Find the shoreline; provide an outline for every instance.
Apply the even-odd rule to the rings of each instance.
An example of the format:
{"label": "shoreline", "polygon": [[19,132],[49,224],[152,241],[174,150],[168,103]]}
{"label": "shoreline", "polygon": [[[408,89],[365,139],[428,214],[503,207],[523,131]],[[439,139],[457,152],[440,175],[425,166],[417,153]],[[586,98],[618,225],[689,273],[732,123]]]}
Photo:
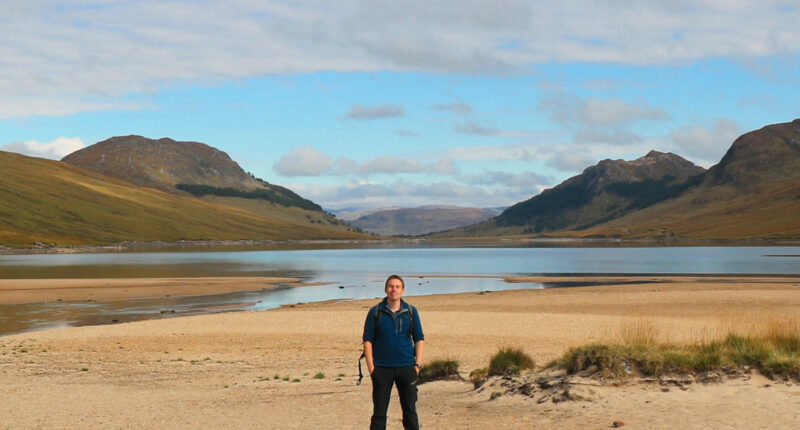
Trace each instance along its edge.
{"label": "shoreline", "polygon": [[100,278],[78,279],[0,279],[0,304],[31,304],[55,302],[109,302],[130,300],[153,299],[165,297],[202,297],[239,292],[260,291],[277,289],[281,284],[296,287],[315,284],[303,284],[301,278],[265,277],[184,277],[182,278]]}
{"label": "shoreline", "polygon": [[222,251],[244,250],[317,249],[359,247],[373,245],[393,245],[406,244],[482,246],[495,245],[503,247],[512,246],[575,247],[627,247],[720,246],[800,246],[800,239],[660,239],[656,238],[644,239],[552,237],[477,237],[473,238],[383,237],[378,236],[373,239],[317,239],[278,241],[270,240],[206,240],[171,242],[154,241],[150,242],[125,242],[103,245],[88,245],[60,246],[48,244],[27,248],[13,248],[0,245],[0,255],[65,254],[111,253],[126,252],[160,252],[202,250],[217,248]]}
{"label": "shoreline", "polygon": [[[49,303],[54,302],[110,302],[161,298],[202,297],[242,292],[252,292],[274,290],[284,286],[295,288],[326,285],[322,282],[305,282],[302,278],[286,277],[168,277],[164,278],[136,278],[0,279],[0,305]],[[513,276],[491,275],[445,275],[407,274],[408,279],[441,278],[488,278],[499,279],[511,284],[522,283],[542,283],[545,289],[606,286],[611,285],[666,284],[672,285],[691,283],[703,284],[712,283],[744,284],[757,282],[762,283],[797,283],[800,278],[800,274],[776,275],[749,275],[687,274],[671,275],[653,274],[619,275],[589,274]],[[546,284],[564,284],[550,287]]]}

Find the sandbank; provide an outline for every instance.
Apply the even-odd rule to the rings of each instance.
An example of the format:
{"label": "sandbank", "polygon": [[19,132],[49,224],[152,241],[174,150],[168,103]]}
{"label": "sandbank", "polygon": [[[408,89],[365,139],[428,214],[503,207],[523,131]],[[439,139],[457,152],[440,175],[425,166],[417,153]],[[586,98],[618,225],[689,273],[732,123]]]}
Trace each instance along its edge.
{"label": "sandbank", "polygon": [[[361,330],[372,300],[310,303],[266,311],[213,314],[101,326],[75,327],[0,337],[0,395],[8,406],[0,409],[0,429],[53,428],[245,428],[334,429],[367,428],[371,408],[369,379],[360,387],[355,386]],[[525,349],[540,365],[556,358],[572,346],[613,340],[625,325],[644,320],[659,328],[659,336],[672,342],[715,336],[733,328],[753,326],[775,319],[796,321],[800,312],[800,279],[788,277],[750,278],[676,281],[657,278],[655,283],[407,297],[419,309],[426,335],[426,361],[442,358],[458,359],[462,374],[487,365],[490,357],[502,345]],[[490,401],[490,391],[476,392],[470,382],[442,381],[420,385],[419,410],[423,427],[435,429],[610,428],[614,421],[623,421],[631,429],[727,429],[794,429],[800,420],[800,388],[794,383],[771,381],[757,374],[723,383],[695,384],[669,389],[654,383],[595,384],[586,387],[590,400],[540,403],[527,396],[505,395]],[[392,398],[389,429],[402,429],[397,398]]]}
{"label": "sandbank", "polygon": [[290,286],[300,286],[301,279],[295,278],[265,277],[200,277],[196,278],[140,278],[108,279],[0,279],[0,304],[39,303],[61,301],[113,301],[158,298],[163,297],[186,297],[222,294],[243,291],[254,291],[274,289],[280,284],[286,284]]}

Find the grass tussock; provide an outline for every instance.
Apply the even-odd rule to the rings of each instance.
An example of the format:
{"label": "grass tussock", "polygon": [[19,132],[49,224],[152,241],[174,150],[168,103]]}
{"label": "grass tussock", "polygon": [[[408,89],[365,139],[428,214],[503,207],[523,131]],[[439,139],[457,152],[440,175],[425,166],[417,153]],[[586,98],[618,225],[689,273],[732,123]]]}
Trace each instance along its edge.
{"label": "grass tussock", "polygon": [[603,377],[651,376],[679,373],[697,373],[711,371],[724,371],[748,367],[756,369],[768,377],[800,380],[800,325],[792,321],[771,321],[749,326],[742,330],[730,331],[722,337],[683,344],[659,342],[657,327],[654,323],[638,322],[623,328],[620,333],[620,342],[605,344],[592,344],[571,349],[557,362],[570,373],[589,371],[597,372]]}
{"label": "grass tussock", "polygon": [[519,375],[521,370],[534,368],[535,364],[532,358],[520,349],[508,347],[501,348],[491,359],[488,370],[488,376],[506,376]]}
{"label": "grass tussock", "polygon": [[444,360],[435,360],[424,366],[421,370],[418,376],[418,382],[419,384],[436,380],[442,380],[461,379],[460,375],[458,371],[459,365],[458,361],[446,359]]}

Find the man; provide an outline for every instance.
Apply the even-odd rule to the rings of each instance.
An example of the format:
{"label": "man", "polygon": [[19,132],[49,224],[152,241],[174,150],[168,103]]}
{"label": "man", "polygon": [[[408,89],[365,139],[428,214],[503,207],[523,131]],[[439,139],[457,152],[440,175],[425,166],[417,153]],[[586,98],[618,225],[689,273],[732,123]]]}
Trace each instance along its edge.
{"label": "man", "polygon": [[385,283],[386,298],[368,312],[363,331],[363,347],[368,370],[371,376],[373,388],[373,412],[370,430],[385,430],[392,384],[396,385],[403,413],[403,424],[405,429],[420,429],[416,411],[417,391],[416,379],[422,367],[424,345],[424,336],[420,319],[417,310],[403,301],[404,282],[400,276],[390,275]]}

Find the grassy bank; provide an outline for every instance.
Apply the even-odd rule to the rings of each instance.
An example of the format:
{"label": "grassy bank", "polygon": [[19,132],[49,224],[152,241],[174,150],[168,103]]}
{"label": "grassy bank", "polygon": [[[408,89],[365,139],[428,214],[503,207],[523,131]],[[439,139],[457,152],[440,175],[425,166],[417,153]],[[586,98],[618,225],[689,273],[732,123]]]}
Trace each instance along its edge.
{"label": "grassy bank", "polygon": [[623,328],[619,341],[612,343],[596,343],[570,349],[556,364],[565,368],[568,373],[594,372],[604,377],[648,376],[710,372],[733,372],[748,368],[754,369],[771,378],[784,378],[800,380],[800,326],[794,321],[773,321],[731,331],[719,338],[678,344],[660,341],[655,324],[638,322],[634,325]]}

